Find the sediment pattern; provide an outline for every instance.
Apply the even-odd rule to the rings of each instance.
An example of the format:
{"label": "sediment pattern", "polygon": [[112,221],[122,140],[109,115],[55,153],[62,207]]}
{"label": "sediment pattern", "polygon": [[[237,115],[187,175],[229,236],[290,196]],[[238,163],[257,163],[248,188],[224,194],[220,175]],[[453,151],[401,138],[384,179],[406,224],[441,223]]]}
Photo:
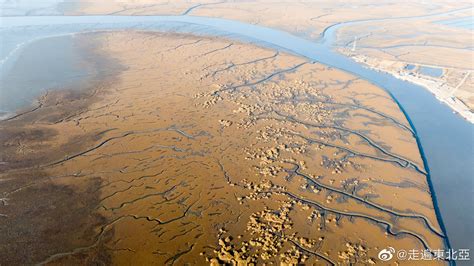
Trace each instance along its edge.
{"label": "sediment pattern", "polygon": [[120,61],[126,68],[117,76],[97,86],[92,93],[55,92],[44,96],[37,107],[1,123],[0,229],[0,255],[9,264],[33,263],[54,264],[81,262],[127,264],[260,264],[265,263],[376,264],[378,251],[389,246],[399,249],[439,249],[444,247],[444,236],[438,224],[426,179],[426,174],[413,132],[399,108],[383,90],[343,72],[282,53],[220,39],[144,32],[107,32],[87,35],[101,42],[100,52]]}

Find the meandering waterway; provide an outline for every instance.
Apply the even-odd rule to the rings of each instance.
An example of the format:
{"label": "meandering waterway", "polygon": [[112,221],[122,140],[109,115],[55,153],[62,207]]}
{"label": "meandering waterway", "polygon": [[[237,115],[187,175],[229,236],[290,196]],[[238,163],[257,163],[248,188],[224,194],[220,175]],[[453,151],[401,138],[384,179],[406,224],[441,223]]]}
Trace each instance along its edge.
{"label": "meandering waterway", "polygon": [[[426,90],[418,86],[398,79],[388,74],[368,69],[333,50],[337,30],[341,27],[350,25],[350,23],[344,23],[329,28],[325,31],[321,40],[317,42],[303,39],[282,31],[225,19],[188,16],[30,16],[26,17],[1,17],[0,32],[2,39],[8,40],[3,47],[0,55],[1,71],[8,74],[27,44],[47,37],[102,30],[117,30],[126,29],[179,32],[207,35],[213,35],[236,39],[296,54],[348,72],[386,89],[400,106],[415,131],[420,150],[424,157],[425,167],[428,171],[428,177],[438,215],[444,223],[443,228],[449,238],[449,244],[454,248],[473,248],[472,237],[474,233],[473,178],[474,166],[474,153],[473,148],[474,126],[452,112],[450,108],[439,101]],[[28,95],[30,102],[48,89],[48,85],[37,82]],[[8,106],[0,106],[0,108],[11,112],[25,105],[25,95],[20,102],[10,101]],[[0,86],[0,97],[7,97],[15,93],[12,86]]]}

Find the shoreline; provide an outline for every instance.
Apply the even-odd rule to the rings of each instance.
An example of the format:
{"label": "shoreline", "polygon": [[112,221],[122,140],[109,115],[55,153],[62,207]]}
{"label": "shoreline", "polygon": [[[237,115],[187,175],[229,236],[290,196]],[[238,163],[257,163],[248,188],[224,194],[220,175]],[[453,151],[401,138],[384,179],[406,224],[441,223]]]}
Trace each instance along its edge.
{"label": "shoreline", "polygon": [[[437,219],[437,221],[443,234],[443,240],[445,245],[447,249],[452,249],[452,245],[451,245],[445,224],[443,218],[434,186],[432,181],[430,169],[426,154],[421,143],[421,140],[417,132],[417,130],[413,122],[408,114],[403,107],[391,92],[387,91],[387,92],[393,100],[399,107],[400,110],[404,115],[409,124],[410,127],[413,131],[413,137],[415,138],[416,142],[421,158],[423,162],[423,166],[426,172],[426,179],[431,197],[433,206]],[[447,260],[448,264],[451,266],[455,266],[456,264],[455,260]]]}
{"label": "shoreline", "polygon": [[[410,120],[411,120],[410,116],[409,118],[408,115],[405,114],[406,118]],[[395,99],[397,98],[393,97],[391,97]],[[388,91],[387,89],[386,91]],[[306,57],[307,57],[307,56],[306,55]],[[382,87],[383,87],[383,86],[382,85]],[[403,109],[402,108],[402,110],[403,110]],[[416,118],[416,117],[415,116],[415,118]],[[416,120],[415,119],[415,121],[416,121]],[[423,126],[422,127],[423,129]],[[428,148],[429,148],[429,147],[428,146]],[[429,155],[429,152],[428,153]]]}
{"label": "shoreline", "polygon": [[[21,115],[32,112],[42,107],[42,102],[49,93],[57,92],[62,93],[67,92],[73,94],[87,94],[89,89],[101,84],[125,68],[116,62],[112,62],[111,56],[106,58],[99,53],[98,44],[87,42],[81,42],[80,39],[89,34],[100,34],[99,30],[89,32],[80,32],[53,34],[49,34],[19,43],[7,56],[5,62],[9,67],[2,70],[0,77],[0,92],[6,96],[1,102],[0,121],[6,121]],[[48,62],[48,70],[44,69],[42,62]],[[16,58],[10,57],[11,53],[17,53]],[[58,57],[56,50],[62,51]],[[18,90],[11,90],[14,85]],[[98,55],[101,59],[95,59]]]}
{"label": "shoreline", "polygon": [[[200,227],[200,220],[189,214],[206,207],[209,201],[225,199],[224,204],[210,206],[202,223],[202,232],[216,232],[218,228],[208,229],[208,221],[220,225],[220,221],[233,220],[241,214],[225,211],[244,204],[252,204],[242,220],[234,225],[224,226],[218,237],[234,239],[247,228],[257,228],[264,221],[252,221],[252,217],[273,215],[265,210],[266,198],[253,193],[274,189],[271,202],[280,204],[273,197],[281,197],[291,205],[271,206],[276,212],[282,208],[291,215],[283,217],[285,223],[294,221],[300,237],[324,244],[326,250],[331,250],[331,260],[343,260],[337,254],[357,242],[357,238],[321,229],[322,238],[318,238],[303,221],[320,219],[334,230],[359,230],[370,245],[364,248],[374,259],[379,251],[374,247],[392,244],[397,248],[409,246],[422,247],[426,242],[432,247],[444,247],[444,238],[434,234],[417,217],[403,215],[414,207],[418,215],[427,217],[435,224],[439,219],[431,207],[434,202],[429,190],[365,181],[363,177],[372,174],[378,179],[397,183],[412,180],[419,182],[426,188],[425,175],[386,161],[372,160],[365,156],[354,158],[354,165],[370,163],[374,172],[359,173],[349,165],[333,165],[344,158],[334,155],[334,148],[321,149],[318,144],[301,140],[300,135],[312,135],[308,127],[320,128],[315,124],[304,124],[309,121],[325,124],[338,119],[349,119],[348,128],[333,128],[354,134],[350,147],[356,151],[363,150],[374,155],[421,163],[422,159],[412,132],[368,110],[375,109],[408,124],[393,98],[384,89],[362,81],[352,83],[352,75],[317,64],[301,64],[303,58],[281,53],[273,64],[259,63],[255,66],[255,58],[272,58],[273,52],[245,44],[240,44],[227,39],[218,41],[200,40],[197,36],[177,38],[161,35],[156,38],[144,33],[107,33],[107,52],[121,59],[131,68],[122,73],[120,81],[112,85],[113,93],[107,95],[86,112],[73,112],[73,117],[62,119],[56,115],[45,127],[61,129],[61,136],[69,138],[68,132],[77,130],[77,125],[85,132],[92,132],[93,143],[73,151],[65,151],[65,158],[48,165],[48,176],[65,176],[63,183],[92,179],[95,183],[89,185],[98,195],[90,204],[105,207],[99,211],[106,220],[100,228],[109,238],[96,241],[98,248],[116,239],[130,239],[126,247],[134,249],[138,246],[152,253],[161,241],[180,233],[182,226],[159,226],[171,231],[156,239],[149,232],[153,222],[168,223],[164,213],[173,221],[180,219],[184,222],[193,221]],[[352,184],[347,175],[352,175],[371,185],[370,190],[379,195],[366,208],[360,209],[356,202],[363,202],[359,196],[349,196],[349,204],[338,201],[334,195],[346,196],[339,184]],[[300,95],[302,100],[324,100],[329,96],[343,105],[355,106],[346,96],[348,92],[359,100],[361,105],[370,108],[350,110],[356,115],[347,117],[344,109],[334,109],[332,105],[311,103],[311,108],[302,108],[288,91]],[[209,61],[223,59],[218,53],[224,48],[233,53],[228,53],[242,68],[219,74],[217,80],[206,74]],[[262,91],[245,88],[251,84],[240,79],[256,68],[262,72],[250,80],[267,80],[260,77],[274,77],[276,72],[284,74],[286,78],[255,86]],[[388,142],[394,149],[384,155],[375,154],[381,147],[369,141],[359,142],[361,128],[369,131],[362,133],[366,138],[376,138],[377,132],[386,133],[379,142]],[[157,202],[135,197],[146,193],[169,201],[156,214],[149,207]],[[185,258],[198,257],[202,246],[218,239],[201,239]],[[300,151],[299,145],[331,159],[324,164],[313,163],[315,154]],[[383,208],[375,210],[369,206],[385,206],[394,203],[395,215],[399,215],[400,223],[390,220],[394,213]],[[311,211],[324,202],[328,210],[323,217],[312,216]],[[334,76],[348,85],[345,91],[332,90]],[[183,73],[181,65],[191,57],[196,58],[191,72]],[[399,237],[401,233],[391,228],[413,232],[422,239],[419,243],[410,237]],[[239,241],[261,241],[261,238],[252,239],[254,235],[265,237],[267,232],[258,230]],[[259,114],[270,107],[278,108],[278,112],[261,120]],[[321,140],[338,144],[338,140],[324,137],[332,129],[318,129],[321,133]],[[373,224],[373,216],[377,217],[376,222],[387,226],[387,232],[378,234],[380,227]],[[155,58],[149,58],[140,52],[145,49],[155,49]],[[320,181],[310,182],[308,177],[310,173],[325,176]],[[140,49],[132,49],[118,41],[125,38]],[[113,255],[116,261],[129,261],[133,256]],[[241,84],[234,90],[222,90],[224,84]],[[292,183],[278,174],[294,172]],[[341,219],[342,227],[336,226],[336,213],[351,220]],[[164,65],[173,75],[153,70]],[[176,247],[164,243],[162,249],[177,252]],[[135,239],[136,232],[146,234],[150,239]],[[208,147],[234,148],[223,157],[221,149]],[[285,195],[276,193],[284,186],[292,193]],[[107,175],[94,180],[96,171],[101,170]],[[184,45],[195,45],[195,49],[173,49]],[[187,157],[203,163],[188,165]],[[165,166],[155,163],[155,158],[164,158]],[[413,207],[410,198],[415,197],[421,203]],[[50,258],[67,260],[50,251]],[[138,219],[147,219],[149,223],[137,225]],[[361,213],[354,221],[350,217],[354,212]],[[313,117],[313,111],[329,116]],[[402,179],[396,174],[401,170],[407,177]],[[276,131],[282,128],[292,128],[292,132]],[[183,214],[176,219],[176,210],[182,210]],[[315,84],[321,82],[328,86],[318,88]],[[209,175],[216,175],[209,187]],[[238,197],[224,197],[234,191]],[[205,253],[206,258],[212,259],[213,253]],[[271,179],[270,183],[262,181],[261,177]],[[178,199],[162,193],[174,191],[172,195]],[[393,195],[395,191],[404,194],[400,197]],[[113,221],[115,232],[107,222]],[[123,228],[134,228],[132,234]],[[52,139],[53,147],[61,147]],[[204,76],[204,83],[195,81]],[[314,188],[319,182],[323,185],[318,189]],[[404,155],[402,159],[391,153]],[[278,165],[288,171],[277,170]],[[168,261],[166,256],[161,256],[162,261]],[[169,58],[160,58],[160,52]],[[137,208],[148,212],[136,212]],[[157,257],[140,256],[144,259]],[[171,171],[182,168],[186,171]],[[388,168],[396,172],[383,171]],[[204,234],[206,238],[215,234]],[[191,178],[188,171],[195,173]],[[219,158],[217,164],[212,158]],[[29,192],[32,186],[22,193]],[[291,165],[298,167],[293,171]],[[55,111],[50,109],[41,112]]]}
{"label": "shoreline", "polygon": [[[367,68],[380,72],[386,73],[391,75],[399,80],[406,81],[419,86],[425,89],[431,93],[437,100],[446,105],[456,114],[463,118],[465,120],[474,125],[474,113],[472,113],[463,101],[453,96],[450,96],[447,91],[443,91],[439,88],[444,85],[438,83],[438,82],[427,77],[425,78],[415,76],[395,71],[392,71],[371,65],[372,64],[367,63],[367,56],[361,55],[352,55],[346,52],[342,51],[341,54],[342,54]],[[467,75],[471,75],[469,71]]]}

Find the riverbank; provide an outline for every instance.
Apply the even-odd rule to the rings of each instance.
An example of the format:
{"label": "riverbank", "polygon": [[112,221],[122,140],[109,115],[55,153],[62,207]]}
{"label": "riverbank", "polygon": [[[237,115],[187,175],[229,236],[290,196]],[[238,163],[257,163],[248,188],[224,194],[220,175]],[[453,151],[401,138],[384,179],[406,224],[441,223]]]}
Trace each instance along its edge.
{"label": "riverbank", "polygon": [[[386,73],[373,71],[358,64],[352,60],[333,51],[336,27],[328,29],[321,43],[316,43],[299,38],[290,34],[273,29],[226,20],[210,18],[182,16],[142,17],[108,16],[96,17],[92,16],[80,17],[37,17],[3,18],[2,29],[2,34],[9,33],[8,27],[13,28],[26,26],[30,29],[35,30],[39,28],[69,32],[99,30],[115,28],[143,30],[192,32],[203,35],[226,36],[268,47],[280,47],[287,51],[351,73],[383,88],[392,96],[411,122],[412,128],[416,128],[416,134],[418,146],[423,149],[426,160],[424,165],[429,165],[432,185],[437,196],[439,208],[446,225],[452,248],[464,248],[473,246],[470,235],[474,235],[474,214],[473,207],[469,200],[459,200],[472,198],[474,185],[471,175],[474,170],[472,163],[473,153],[472,133],[474,129],[472,125],[455,114],[446,106],[440,102],[427,91],[419,86],[397,79]],[[72,28],[63,24],[69,25],[74,24]]]}
{"label": "riverbank", "polygon": [[[465,102],[457,98],[454,94],[463,83],[465,83],[467,78],[469,78],[471,72],[465,72],[461,79],[454,80],[457,85],[453,87],[444,80],[432,78],[418,74],[414,74],[410,71],[405,69],[406,65],[405,63],[396,64],[398,62],[377,59],[354,53],[346,49],[339,49],[340,52],[351,58],[355,61],[377,71],[381,71],[390,74],[398,79],[410,82],[418,85],[424,88],[430,92],[440,101],[447,105],[456,113],[472,124],[474,124],[474,114],[470,108],[465,103]],[[465,101],[469,99],[468,97]]]}

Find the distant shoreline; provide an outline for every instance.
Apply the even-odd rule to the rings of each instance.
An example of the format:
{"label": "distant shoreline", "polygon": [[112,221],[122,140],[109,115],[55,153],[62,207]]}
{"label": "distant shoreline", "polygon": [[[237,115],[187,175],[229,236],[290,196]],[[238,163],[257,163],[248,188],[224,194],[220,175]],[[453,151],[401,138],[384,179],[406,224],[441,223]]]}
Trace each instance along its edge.
{"label": "distant shoreline", "polygon": [[401,75],[400,73],[376,67],[369,64],[364,61],[364,56],[355,55],[343,54],[347,56],[358,63],[362,64],[368,68],[376,71],[388,73],[398,79],[412,83],[420,86],[427,90],[434,95],[436,99],[450,107],[452,111],[460,116],[464,119],[474,125],[474,115],[469,109],[464,102],[457,98],[452,96],[446,95],[447,93],[438,89],[440,85],[436,81],[409,75]]}

